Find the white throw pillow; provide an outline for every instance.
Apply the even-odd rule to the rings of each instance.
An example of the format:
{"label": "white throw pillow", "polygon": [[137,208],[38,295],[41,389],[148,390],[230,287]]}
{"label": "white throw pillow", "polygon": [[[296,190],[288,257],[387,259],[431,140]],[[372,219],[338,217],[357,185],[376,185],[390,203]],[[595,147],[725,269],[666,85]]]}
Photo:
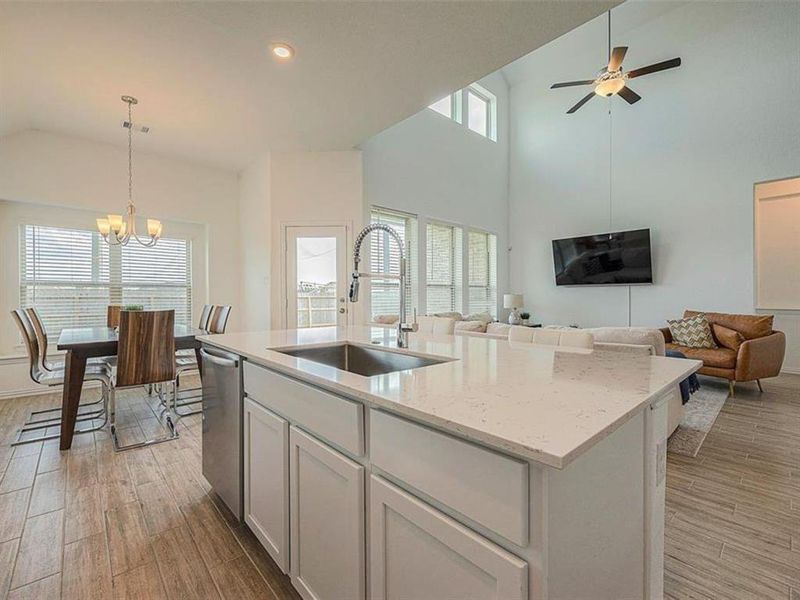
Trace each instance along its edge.
{"label": "white throw pillow", "polygon": [[456,321],[454,330],[456,331],[486,332],[487,325],[484,321],[478,320],[467,320],[463,321]]}
{"label": "white throw pillow", "polygon": [[486,327],[486,333],[498,335],[508,335],[509,331],[512,326],[508,324],[502,323],[496,322],[498,323],[488,323]]}
{"label": "white throw pillow", "polygon": [[464,319],[466,321],[481,321],[485,323],[490,323],[494,320],[492,316],[487,312],[483,312],[481,313],[477,313],[465,316]]}

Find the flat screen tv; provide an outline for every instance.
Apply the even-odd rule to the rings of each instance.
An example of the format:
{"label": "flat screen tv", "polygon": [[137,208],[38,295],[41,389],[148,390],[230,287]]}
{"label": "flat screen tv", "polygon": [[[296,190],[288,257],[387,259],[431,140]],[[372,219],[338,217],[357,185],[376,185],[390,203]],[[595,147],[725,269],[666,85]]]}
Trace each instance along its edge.
{"label": "flat screen tv", "polygon": [[636,230],[608,233],[556,240],[552,241],[555,269],[556,285],[605,285],[628,284],[652,284],[652,275],[650,233],[649,229]]}

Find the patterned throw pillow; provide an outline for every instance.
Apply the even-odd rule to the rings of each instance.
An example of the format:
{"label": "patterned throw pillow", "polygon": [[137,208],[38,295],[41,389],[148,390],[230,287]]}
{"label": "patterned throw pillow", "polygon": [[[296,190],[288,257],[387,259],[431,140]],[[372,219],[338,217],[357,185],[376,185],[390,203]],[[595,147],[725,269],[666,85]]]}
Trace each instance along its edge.
{"label": "patterned throw pillow", "polygon": [[700,314],[695,316],[678,320],[667,320],[667,321],[674,343],[683,346],[691,348],[718,348],[714,340],[709,322],[704,314]]}

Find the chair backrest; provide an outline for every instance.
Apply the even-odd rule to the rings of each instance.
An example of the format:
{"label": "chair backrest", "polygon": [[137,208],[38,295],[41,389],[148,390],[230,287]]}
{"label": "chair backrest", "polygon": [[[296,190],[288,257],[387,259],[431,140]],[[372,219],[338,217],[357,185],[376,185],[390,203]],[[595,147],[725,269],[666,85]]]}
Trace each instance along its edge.
{"label": "chair backrest", "polygon": [[455,326],[455,319],[445,317],[423,316],[418,318],[418,333],[425,334],[439,335],[440,334],[453,334]]}
{"label": "chair backrest", "polygon": [[123,387],[175,380],[175,366],[174,309],[163,311],[121,311],[120,318],[116,383],[118,387]]}
{"label": "chair backrest", "polygon": [[107,327],[111,328],[120,327],[120,314],[123,306],[117,305],[108,305],[107,310]]}
{"label": "chair backrest", "polygon": [[15,309],[10,312],[14,320],[21,333],[27,349],[29,360],[29,375],[34,382],[39,383],[43,374],[40,364],[40,351],[38,342],[35,331],[26,313],[23,309]]}
{"label": "chair backrest", "polygon": [[225,332],[228,320],[231,310],[231,306],[227,305],[222,306],[215,306],[209,321],[207,329],[211,334],[220,334]]}
{"label": "chair backrest", "polygon": [[556,346],[567,348],[573,348],[592,349],[594,345],[594,338],[592,334],[584,330],[572,329],[557,329],[535,328],[520,326],[512,326],[509,332],[509,341],[530,343],[538,345]]}
{"label": "chair backrest", "polygon": [[207,330],[214,306],[211,304],[205,304],[200,315],[198,325],[198,329],[203,330]]}
{"label": "chair backrest", "polygon": [[46,331],[37,309],[33,307],[28,307],[25,312],[35,333],[39,348],[39,363],[43,371],[51,371],[47,360],[48,344]]}

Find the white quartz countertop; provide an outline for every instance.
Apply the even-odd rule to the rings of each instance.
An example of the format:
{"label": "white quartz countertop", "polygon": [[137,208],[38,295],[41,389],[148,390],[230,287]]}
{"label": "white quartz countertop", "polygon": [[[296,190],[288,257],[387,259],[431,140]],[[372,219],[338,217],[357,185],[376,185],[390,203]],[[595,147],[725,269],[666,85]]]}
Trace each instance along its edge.
{"label": "white quartz countertop", "polygon": [[[408,350],[397,350],[393,330],[376,327],[329,328],[233,333],[198,337],[203,342],[304,381],[484,444],[552,467],[563,468],[640,411],[663,392],[701,367],[700,361],[634,355],[610,351],[571,350],[469,336],[411,334]],[[359,344],[379,344],[393,350],[456,359],[446,363],[382,375],[366,377],[274,351],[278,348],[321,345],[346,341]]]}

